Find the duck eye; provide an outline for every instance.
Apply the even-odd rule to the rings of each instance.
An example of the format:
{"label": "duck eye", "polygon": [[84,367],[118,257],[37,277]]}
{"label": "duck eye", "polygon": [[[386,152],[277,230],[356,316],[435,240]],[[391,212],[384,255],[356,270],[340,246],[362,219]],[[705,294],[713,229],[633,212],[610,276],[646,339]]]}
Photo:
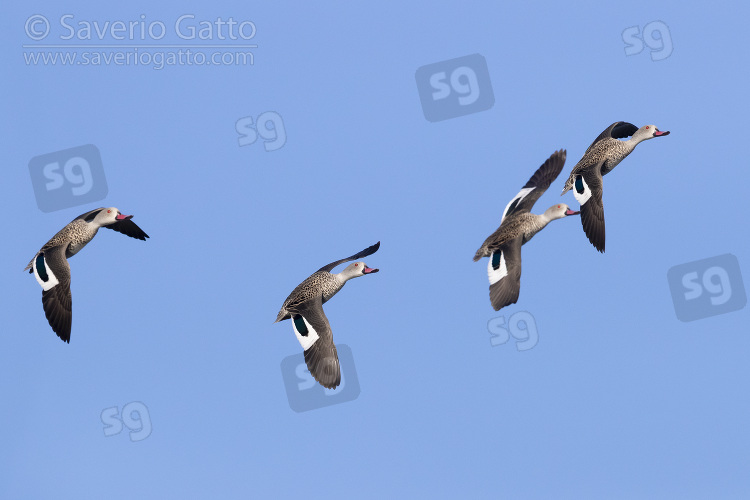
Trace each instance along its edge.
{"label": "duck eye", "polygon": [[354,266],[357,267],[358,267],[358,263],[355,263]]}
{"label": "duck eye", "polygon": [[107,210],[107,213],[111,213],[111,210]]}
{"label": "duck eye", "polygon": [[651,127],[648,126],[646,126],[645,129],[647,130]]}

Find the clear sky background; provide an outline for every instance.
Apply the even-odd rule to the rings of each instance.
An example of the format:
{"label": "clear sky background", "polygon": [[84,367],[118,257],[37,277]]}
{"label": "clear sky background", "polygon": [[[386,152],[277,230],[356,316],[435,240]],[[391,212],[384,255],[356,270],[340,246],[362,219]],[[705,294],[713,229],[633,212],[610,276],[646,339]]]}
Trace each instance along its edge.
{"label": "clear sky background", "polygon": [[[129,2],[114,7],[74,1],[7,5],[1,23],[4,98],[2,102],[3,173],[0,311],[3,320],[0,365],[3,442],[0,448],[0,497],[5,498],[482,498],[750,498],[750,378],[748,308],[683,323],[677,318],[667,276],[670,267],[731,253],[748,277],[747,62],[749,7],[694,2],[453,4],[363,6],[346,1],[308,4],[214,1],[155,7],[152,2]],[[603,181],[608,250],[602,256],[588,243],[577,217],[555,221],[525,246],[519,303],[495,313],[489,304],[486,262],[472,263],[474,252],[498,225],[505,206],[553,150],[567,148],[569,162],[533,212],[563,201],[577,208],[572,192],[559,197],[565,178],[594,138],[618,119],[671,131],[671,136],[643,143]],[[284,299],[309,273],[378,241],[382,248],[365,261],[381,273],[352,281],[325,307],[336,342],[350,347],[362,393],[353,400],[300,413],[291,410],[280,361],[302,352],[289,323],[272,324]],[[182,66],[26,64],[24,44],[108,44],[125,53],[129,44],[223,44],[220,39],[186,41],[174,35],[174,21],[186,13],[194,20],[250,20],[256,28],[253,64]],[[74,316],[71,344],[60,342],[44,319],[39,285],[22,269],[42,244],[74,217],[98,206],[117,206],[152,237],[144,243],[105,229],[71,261]],[[495,101],[488,110],[436,122],[425,119],[414,74],[419,67],[477,53],[485,57]],[[45,213],[38,208],[28,166],[31,158],[88,144],[98,147],[109,191],[105,199]],[[163,21],[169,32],[162,40],[66,39],[58,19],[71,13],[70,22]],[[282,117],[287,142],[240,145],[236,122],[271,111]],[[539,334],[534,348],[519,350],[516,339],[493,346],[489,327],[525,311]],[[120,410],[135,402],[152,431],[143,439],[127,425],[110,437],[101,413]],[[626,38],[656,20],[668,27],[628,57]],[[44,15],[52,25],[45,41],[31,41],[24,28],[31,15]]]}

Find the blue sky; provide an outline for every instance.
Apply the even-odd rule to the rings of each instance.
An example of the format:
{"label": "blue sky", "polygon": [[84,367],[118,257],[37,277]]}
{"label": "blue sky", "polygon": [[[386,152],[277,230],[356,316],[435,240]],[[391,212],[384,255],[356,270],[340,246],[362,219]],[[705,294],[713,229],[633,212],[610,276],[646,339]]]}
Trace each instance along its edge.
{"label": "blue sky", "polygon": [[[0,354],[4,440],[0,456],[2,498],[259,498],[272,497],[599,498],[746,498],[749,494],[748,308],[706,313],[692,322],[678,319],[666,272],[676,266],[732,253],[746,274],[750,257],[744,204],[749,177],[745,151],[748,7],[680,3],[453,5],[365,7],[345,2],[309,5],[218,2],[156,7],[144,1],[105,7],[76,1],[9,6],[2,21],[4,176],[1,310],[5,345]],[[537,214],[560,200],[577,207],[572,193],[558,196],[567,175],[596,135],[615,120],[657,125],[671,136],[643,143],[603,181],[608,250],[602,256],[589,244],[576,217],[555,221],[524,247],[520,301],[496,313],[489,304],[485,261],[472,263],[473,253],[498,224],[504,207],[553,150],[568,149],[566,169],[533,209]],[[380,241],[381,249],[365,261],[381,273],[352,281],[325,307],[336,342],[350,347],[361,392],[353,399],[299,413],[291,409],[281,368],[282,359],[302,353],[288,322],[272,324],[286,295],[315,269]],[[42,244],[74,217],[98,206],[116,206],[152,237],[144,243],[105,229],[71,262],[74,330],[69,345],[57,339],[44,318],[38,284],[21,270]],[[84,53],[72,44],[116,45],[96,53],[175,51],[124,46],[153,44],[200,45],[193,51],[212,54],[211,44],[227,44],[214,31],[209,39],[185,40],[189,27],[219,18],[253,22],[253,64],[167,66],[26,64],[35,44],[64,45],[47,51]],[[89,144],[97,146],[106,178],[106,198],[48,212],[40,210],[28,169],[32,158]],[[433,122],[426,120],[415,78],[417,68],[474,54],[485,59],[495,104],[487,109]],[[532,316],[539,342],[520,351],[515,338],[494,347],[489,327],[523,312]],[[237,129],[269,111],[287,140],[273,143],[273,131],[242,147]],[[116,40],[113,22],[163,23],[168,33],[161,39]],[[126,416],[120,433],[104,422],[130,404],[152,431],[144,436]],[[68,39],[59,19],[68,13],[68,24],[104,28],[102,39]],[[51,27],[45,40],[31,40],[44,28],[30,17],[43,15]],[[635,55],[633,41],[644,31],[652,36]],[[188,13],[186,29],[175,34],[175,21]]]}

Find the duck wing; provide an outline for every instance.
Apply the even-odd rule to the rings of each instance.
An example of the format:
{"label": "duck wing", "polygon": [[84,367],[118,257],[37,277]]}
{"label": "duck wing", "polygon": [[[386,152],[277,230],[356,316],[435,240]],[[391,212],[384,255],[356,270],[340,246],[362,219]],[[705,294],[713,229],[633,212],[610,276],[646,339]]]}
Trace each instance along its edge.
{"label": "duck wing", "polygon": [[502,219],[517,213],[529,212],[537,201],[559,175],[566,161],[566,151],[561,149],[555,152],[539,167],[517,195],[509,202],[504,211]]}
{"label": "duck wing", "polygon": [[319,269],[318,272],[324,271],[325,272],[329,272],[333,269],[340,264],[350,261],[356,260],[370,255],[376,252],[379,248],[381,242],[377,242],[377,243],[347,258],[336,261],[326,265]]}
{"label": "duck wing", "polygon": [[488,275],[490,283],[489,289],[491,304],[496,311],[506,306],[517,302],[520,292],[521,259],[522,235],[503,245],[490,256],[488,264]]}
{"label": "duck wing", "polygon": [[340,366],[336,348],[332,338],[332,333],[329,322],[322,308],[322,296],[319,295],[313,299],[296,306],[291,316],[294,333],[304,350],[304,357],[308,368],[313,377],[324,387],[332,389],[340,385],[341,379]]}
{"label": "duck wing", "polygon": [[145,241],[149,236],[138,226],[131,220],[132,216],[131,217],[123,219],[109,225],[103,226],[107,228],[126,235],[130,237]]}
{"label": "duck wing", "polygon": [[605,250],[605,226],[602,196],[603,190],[603,181],[601,171],[601,167],[604,161],[602,161],[576,175],[574,182],[574,195],[581,207],[581,220],[584,231],[592,245],[599,251],[603,253]]}
{"label": "duck wing", "polygon": [[612,124],[599,135],[591,144],[584,154],[584,156],[589,152],[596,143],[606,138],[621,139],[632,136],[639,128],[629,122],[619,121]]}
{"label": "duck wing", "polygon": [[70,268],[65,255],[64,246],[57,246],[40,252],[32,262],[32,271],[43,290],[42,301],[46,317],[51,327],[61,340],[69,343],[70,339],[72,320],[72,297],[70,289]]}

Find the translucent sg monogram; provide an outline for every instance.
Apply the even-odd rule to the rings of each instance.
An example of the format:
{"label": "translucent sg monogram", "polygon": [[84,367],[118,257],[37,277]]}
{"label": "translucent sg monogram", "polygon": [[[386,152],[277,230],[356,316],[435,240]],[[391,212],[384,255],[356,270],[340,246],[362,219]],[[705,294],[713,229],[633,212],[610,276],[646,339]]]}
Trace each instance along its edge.
{"label": "translucent sg monogram", "polygon": [[282,117],[277,113],[273,111],[267,111],[259,114],[256,121],[251,116],[240,118],[235,125],[236,132],[239,134],[238,143],[240,147],[254,144],[259,136],[263,141],[264,150],[268,152],[278,150],[286,144],[287,137]]}
{"label": "translucent sg monogram", "polygon": [[637,26],[633,26],[625,29],[622,34],[622,38],[626,45],[625,50],[626,57],[639,54],[643,51],[645,47],[648,47],[652,61],[659,61],[665,59],[671,55],[673,51],[672,37],[669,29],[667,25],[661,21],[652,21],[644,26],[642,30]]}
{"label": "translucent sg monogram", "polygon": [[686,322],[735,311],[744,308],[746,304],[746,294],[738,260],[733,254],[725,254],[676,266],[670,268],[667,274],[670,289],[676,314],[679,320]]}
{"label": "translucent sg monogram", "polygon": [[152,431],[152,426],[150,417],[147,406],[141,402],[136,401],[125,404],[120,412],[117,406],[107,408],[102,411],[100,416],[101,420],[104,425],[104,435],[108,437],[116,435],[120,433],[126,427],[129,431],[129,437],[132,442],[140,441],[148,437]]}
{"label": "translucent sg monogram", "polygon": [[524,351],[533,348],[538,342],[538,331],[534,316],[530,313],[526,311],[520,311],[511,315],[508,319],[507,324],[504,316],[491,319],[488,323],[488,330],[491,336],[490,340],[493,347],[507,343],[512,336],[516,341],[516,347],[518,351]]}
{"label": "translucent sg monogram", "polygon": [[81,205],[101,200],[107,196],[108,190],[100,153],[96,146],[89,144],[38,156],[31,159],[28,166],[38,207],[44,212],[49,212]]}
{"label": "translucent sg monogram", "polygon": [[308,369],[301,353],[284,358],[281,363],[281,371],[290,407],[294,412],[302,412],[355,400],[360,394],[359,382],[351,350],[346,344],[337,344],[337,350],[341,371],[341,383],[336,389],[327,389],[323,387],[313,378]]}
{"label": "translucent sg monogram", "polygon": [[494,104],[494,97],[486,61],[479,53],[466,56],[426,65],[419,68],[415,73],[415,77],[424,115],[428,121],[435,122],[482,111],[490,109]]}

